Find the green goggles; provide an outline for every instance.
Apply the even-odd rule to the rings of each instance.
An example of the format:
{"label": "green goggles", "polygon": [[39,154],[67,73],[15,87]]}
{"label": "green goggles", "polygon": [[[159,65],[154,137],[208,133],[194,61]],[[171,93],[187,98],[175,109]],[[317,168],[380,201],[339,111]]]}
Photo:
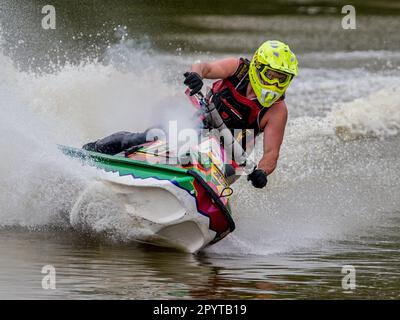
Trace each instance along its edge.
{"label": "green goggles", "polygon": [[290,74],[284,73],[280,71],[277,71],[273,69],[266,65],[259,65],[261,66],[257,69],[257,73],[260,80],[262,84],[267,85],[276,85],[280,87],[287,87],[292,79],[293,76]]}

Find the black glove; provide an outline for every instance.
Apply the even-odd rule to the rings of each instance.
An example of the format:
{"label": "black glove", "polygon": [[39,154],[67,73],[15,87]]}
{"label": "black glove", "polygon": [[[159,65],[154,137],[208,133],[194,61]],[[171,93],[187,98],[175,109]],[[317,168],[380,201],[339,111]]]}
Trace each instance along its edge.
{"label": "black glove", "polygon": [[184,75],[185,78],[184,83],[187,86],[191,89],[190,94],[191,96],[199,92],[201,89],[203,85],[203,81],[201,77],[198,73],[194,72],[186,72]]}
{"label": "black glove", "polygon": [[256,188],[264,188],[267,184],[267,177],[266,172],[260,169],[255,169],[252,173],[248,175],[247,180],[252,182],[252,185]]}

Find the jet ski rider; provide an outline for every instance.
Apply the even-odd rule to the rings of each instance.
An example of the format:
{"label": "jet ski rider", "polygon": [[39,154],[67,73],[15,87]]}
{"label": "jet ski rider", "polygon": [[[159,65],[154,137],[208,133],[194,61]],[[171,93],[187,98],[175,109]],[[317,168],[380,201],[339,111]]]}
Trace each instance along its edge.
{"label": "jet ski rider", "polygon": [[[263,155],[256,168],[248,177],[255,188],[264,188],[267,183],[267,176],[275,170],[279,156],[280,149],[283,139],[288,113],[287,107],[284,100],[286,91],[292,80],[298,73],[298,62],[296,56],[285,43],[274,40],[263,43],[256,51],[251,61],[243,58],[229,58],[207,63],[192,64],[191,71],[184,74],[185,78],[184,83],[190,90],[190,96],[197,93],[203,88],[203,79],[220,79],[212,85],[211,91],[207,95],[218,111],[227,128],[232,129],[253,130],[255,137],[263,132]],[[133,146],[146,142],[147,131],[140,133],[133,133],[122,131],[83,146],[83,149],[93,151],[110,154],[116,154]]]}
{"label": "jet ski rider", "polygon": [[251,61],[243,58],[227,58],[213,62],[193,64],[190,72],[184,73],[186,78],[184,82],[191,90],[190,95],[198,93],[203,86],[203,79],[221,79],[213,83],[210,94],[210,100],[215,106],[224,122],[229,129],[253,129],[256,136],[263,131],[263,155],[256,168],[248,177],[255,188],[263,188],[267,183],[267,176],[273,172],[276,168],[288,115],[288,110],[284,100],[286,90],[289,86],[294,76],[298,75],[298,60],[287,44],[274,40],[264,42],[255,53]]}

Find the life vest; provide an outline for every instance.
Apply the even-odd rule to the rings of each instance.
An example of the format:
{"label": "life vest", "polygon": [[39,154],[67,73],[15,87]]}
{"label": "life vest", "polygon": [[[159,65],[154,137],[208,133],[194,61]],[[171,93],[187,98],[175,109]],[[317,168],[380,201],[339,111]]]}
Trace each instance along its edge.
{"label": "life vest", "polygon": [[[259,125],[263,115],[270,109],[264,107],[258,102],[257,98],[252,99],[246,98],[246,92],[250,81],[248,73],[250,62],[248,59],[240,58],[239,66],[233,75],[225,79],[219,80],[213,83],[210,94],[210,101],[214,103],[226,126],[230,129],[253,129],[255,137],[262,131]],[[283,95],[275,104],[280,102],[284,99]]]}

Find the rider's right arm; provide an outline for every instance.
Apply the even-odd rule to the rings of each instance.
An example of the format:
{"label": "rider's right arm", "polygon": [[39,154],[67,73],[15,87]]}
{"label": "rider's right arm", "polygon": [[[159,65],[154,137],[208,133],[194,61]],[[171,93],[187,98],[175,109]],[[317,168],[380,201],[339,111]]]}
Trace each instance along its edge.
{"label": "rider's right arm", "polygon": [[205,63],[200,63],[192,65],[191,71],[199,74],[202,78],[211,79],[223,79],[228,77],[234,74],[238,67],[240,60],[236,58],[224,58],[226,59],[218,60],[213,62]]}

